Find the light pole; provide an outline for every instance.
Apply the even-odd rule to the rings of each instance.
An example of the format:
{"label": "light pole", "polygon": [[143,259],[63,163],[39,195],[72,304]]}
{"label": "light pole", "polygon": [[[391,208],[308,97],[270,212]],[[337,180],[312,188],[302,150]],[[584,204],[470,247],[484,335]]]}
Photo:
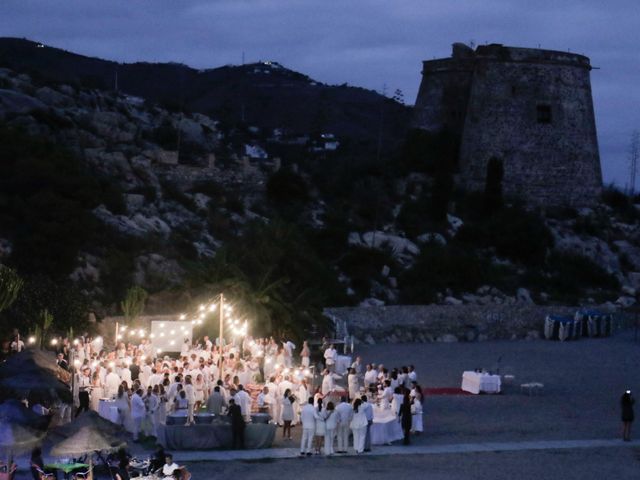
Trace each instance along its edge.
{"label": "light pole", "polygon": [[222,380],[223,351],[224,315],[224,297],[223,293],[220,294],[219,311],[219,337],[218,341],[219,347],[219,363],[218,367],[219,371],[219,380]]}

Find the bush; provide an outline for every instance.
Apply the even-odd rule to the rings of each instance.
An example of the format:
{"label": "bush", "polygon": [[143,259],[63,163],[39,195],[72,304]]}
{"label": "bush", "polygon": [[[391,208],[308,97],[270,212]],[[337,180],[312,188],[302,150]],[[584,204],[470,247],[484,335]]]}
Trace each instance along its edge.
{"label": "bush", "polygon": [[460,230],[457,236],[457,240],[471,246],[488,248],[493,247],[498,255],[520,262],[526,265],[534,265],[543,263],[548,250],[553,246],[553,236],[540,216],[517,208],[512,207],[500,210],[489,217],[475,222],[465,224]]}
{"label": "bush", "polygon": [[431,303],[437,299],[437,293],[450,289],[455,292],[473,291],[486,282],[488,270],[488,264],[466,250],[450,246],[443,247],[432,244],[424,247],[413,267],[406,271],[400,278],[401,299],[406,303]]}

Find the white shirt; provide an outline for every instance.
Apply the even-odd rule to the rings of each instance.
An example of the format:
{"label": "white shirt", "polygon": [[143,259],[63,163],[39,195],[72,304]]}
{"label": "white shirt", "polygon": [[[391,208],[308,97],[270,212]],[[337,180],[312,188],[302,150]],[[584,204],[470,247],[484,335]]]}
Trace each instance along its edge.
{"label": "white shirt", "polygon": [[166,464],[162,467],[162,471],[163,475],[168,476],[166,477],[172,476],[175,470],[179,469],[179,466],[175,463],[170,464],[172,465],[168,465],[165,463]]}
{"label": "white shirt", "polygon": [[337,405],[335,410],[338,415],[340,425],[348,426],[352,418],[353,414],[353,409],[349,403],[342,402]]}
{"label": "white shirt", "polygon": [[330,373],[323,377],[322,386],[322,395],[326,395],[330,392],[335,389],[335,384],[334,379],[338,379],[341,378],[339,375]]}
{"label": "white shirt", "polygon": [[336,350],[328,347],[324,354],[324,358],[326,359],[326,363],[327,365],[331,365],[335,364],[336,356],[337,356],[337,352]]}
{"label": "white shirt", "polygon": [[133,418],[143,418],[146,414],[146,408],[143,400],[136,392],[131,398],[131,414]]}
{"label": "white shirt", "polygon": [[242,415],[245,416],[249,415],[251,411],[251,398],[247,392],[243,390],[239,390],[235,395],[235,401],[240,405]]}
{"label": "white shirt", "polygon": [[104,384],[105,382],[106,393],[107,397],[115,396],[121,383],[120,377],[114,372],[111,372],[106,375]]}
{"label": "white shirt", "polygon": [[316,409],[311,404],[307,403],[306,405],[302,407],[300,414],[300,419],[304,430],[305,429],[315,429],[315,415]]}
{"label": "white shirt", "polygon": [[377,379],[377,371],[373,369],[369,370],[370,371],[365,372],[364,378],[364,382],[368,387],[368,385],[376,383]]}
{"label": "white shirt", "polygon": [[15,340],[11,342],[10,347],[12,351],[17,352],[21,352],[24,348],[24,342],[21,340],[15,341]]}

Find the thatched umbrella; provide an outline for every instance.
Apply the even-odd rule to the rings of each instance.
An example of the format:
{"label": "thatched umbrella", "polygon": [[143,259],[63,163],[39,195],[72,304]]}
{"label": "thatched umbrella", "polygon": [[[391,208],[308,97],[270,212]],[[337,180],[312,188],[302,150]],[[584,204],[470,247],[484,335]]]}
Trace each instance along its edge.
{"label": "thatched umbrella", "polygon": [[13,423],[41,430],[46,429],[51,417],[39,415],[27,408],[19,401],[15,399],[8,399],[0,405],[0,423]]}
{"label": "thatched umbrella", "polygon": [[53,401],[59,400],[68,403],[72,402],[72,395],[69,386],[52,375],[41,371],[28,371],[23,373],[17,373],[11,376],[0,378],[0,385],[3,391],[2,393],[4,397],[11,396],[27,397],[30,395],[37,395],[38,397]]}
{"label": "thatched umbrella", "polygon": [[127,443],[102,433],[96,428],[89,426],[84,426],[74,434],[58,443],[51,449],[50,454],[57,457],[77,457],[82,455],[89,454],[89,469],[92,473],[92,454],[105,452],[110,453],[126,446]]}
{"label": "thatched umbrella", "polygon": [[67,384],[71,383],[71,374],[66,370],[57,365],[55,353],[51,352],[39,350],[25,350],[9,357],[0,367],[0,378],[12,377],[17,374],[32,373],[41,373],[50,375]]}
{"label": "thatched umbrella", "polygon": [[7,465],[12,465],[13,455],[25,452],[31,450],[39,444],[44,436],[44,432],[33,430],[21,425],[14,423],[2,421],[0,424],[0,454],[7,459]]}
{"label": "thatched umbrella", "polygon": [[87,427],[100,432],[106,437],[112,438],[114,442],[120,436],[125,436],[127,433],[124,428],[100,416],[97,412],[91,410],[83,412],[69,423],[55,427],[49,431],[49,438],[56,439],[68,438],[79,432],[82,428]]}

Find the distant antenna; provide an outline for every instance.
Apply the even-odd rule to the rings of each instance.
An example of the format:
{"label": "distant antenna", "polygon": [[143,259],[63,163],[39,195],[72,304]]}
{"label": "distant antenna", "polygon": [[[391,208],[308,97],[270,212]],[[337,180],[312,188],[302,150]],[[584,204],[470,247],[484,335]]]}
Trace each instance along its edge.
{"label": "distant antenna", "polygon": [[245,53],[243,50],[242,55],[242,64],[244,67],[245,61]]}
{"label": "distant antenna", "polygon": [[635,188],[637,173],[637,167],[638,161],[640,157],[640,131],[637,130],[632,133],[631,142],[629,153],[629,179],[628,192],[631,197],[635,194]]}

